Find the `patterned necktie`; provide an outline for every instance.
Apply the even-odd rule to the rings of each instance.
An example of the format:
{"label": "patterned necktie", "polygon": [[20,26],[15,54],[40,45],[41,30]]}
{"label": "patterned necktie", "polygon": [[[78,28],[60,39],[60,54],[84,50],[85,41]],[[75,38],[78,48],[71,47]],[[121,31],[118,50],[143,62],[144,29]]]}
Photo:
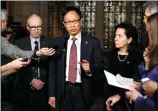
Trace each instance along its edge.
{"label": "patterned necktie", "polygon": [[[38,58],[36,58],[32,61],[34,61],[33,74],[33,76],[36,77],[34,78],[39,77],[39,73],[38,69],[39,71],[38,66]],[[37,51],[39,50],[38,43],[38,41],[33,42],[35,43],[35,45],[34,50]]]}
{"label": "patterned necktie", "polygon": [[68,80],[73,83],[75,83],[77,78],[77,48],[75,42],[77,39],[76,38],[72,38],[73,42],[70,50],[69,65],[69,73]]}

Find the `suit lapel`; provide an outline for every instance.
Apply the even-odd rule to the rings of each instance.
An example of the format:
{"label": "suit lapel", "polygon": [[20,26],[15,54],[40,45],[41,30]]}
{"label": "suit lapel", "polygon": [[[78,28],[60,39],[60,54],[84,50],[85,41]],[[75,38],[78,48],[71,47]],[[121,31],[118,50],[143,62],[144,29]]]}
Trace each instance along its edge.
{"label": "suit lapel", "polygon": [[43,36],[41,36],[40,39],[40,48],[47,47],[46,45],[47,45],[45,41]]}
{"label": "suit lapel", "polygon": [[85,59],[86,59],[85,56],[85,55],[88,50],[87,48],[89,47],[87,47],[88,41],[86,37],[82,32],[81,34],[81,53],[80,58],[81,56],[80,60]]}
{"label": "suit lapel", "polygon": [[26,39],[25,46],[27,50],[32,50],[30,37],[26,37]]}
{"label": "suit lapel", "polygon": [[66,61],[67,57],[66,59],[67,55],[67,47],[69,36],[70,35],[68,35],[64,37],[64,49],[66,53],[64,53],[64,67],[66,67]]}

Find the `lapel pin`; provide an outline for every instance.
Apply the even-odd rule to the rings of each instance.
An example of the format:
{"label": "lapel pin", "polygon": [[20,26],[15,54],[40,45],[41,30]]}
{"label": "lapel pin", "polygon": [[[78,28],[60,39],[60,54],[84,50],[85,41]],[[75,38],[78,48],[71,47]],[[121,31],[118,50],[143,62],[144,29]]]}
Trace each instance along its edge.
{"label": "lapel pin", "polygon": [[88,41],[86,41],[85,44],[88,44]]}
{"label": "lapel pin", "polygon": [[129,64],[129,61],[127,61],[127,64]]}

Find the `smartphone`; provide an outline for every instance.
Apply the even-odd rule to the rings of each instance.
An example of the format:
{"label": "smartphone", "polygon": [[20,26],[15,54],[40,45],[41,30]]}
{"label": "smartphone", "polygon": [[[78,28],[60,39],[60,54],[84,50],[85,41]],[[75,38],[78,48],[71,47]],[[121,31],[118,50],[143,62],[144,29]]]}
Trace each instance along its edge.
{"label": "smartphone", "polygon": [[143,83],[151,80],[148,78],[142,78],[141,81]]}
{"label": "smartphone", "polygon": [[113,102],[109,102],[108,105],[110,108],[111,109],[114,107],[110,104]]}
{"label": "smartphone", "polygon": [[49,48],[52,48],[56,50],[60,48],[60,46],[56,44],[56,45],[52,47],[51,45]]}
{"label": "smartphone", "polygon": [[141,82],[141,80],[134,80],[134,82]]}
{"label": "smartphone", "polygon": [[33,56],[31,55],[26,56],[25,59],[24,57],[22,61],[25,62],[29,61],[27,60],[29,59]]}

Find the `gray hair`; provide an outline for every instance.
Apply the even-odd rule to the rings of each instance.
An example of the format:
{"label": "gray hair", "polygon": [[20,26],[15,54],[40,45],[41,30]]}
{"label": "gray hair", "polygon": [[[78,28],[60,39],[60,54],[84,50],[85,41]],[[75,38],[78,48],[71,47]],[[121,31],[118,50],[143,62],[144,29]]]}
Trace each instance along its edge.
{"label": "gray hair", "polygon": [[0,14],[1,18],[0,19],[3,20],[7,20],[8,18],[8,11],[5,9],[1,9],[1,13]]}
{"label": "gray hair", "polygon": [[143,6],[145,10],[148,8],[149,8],[151,15],[158,12],[158,2],[156,1],[149,1],[145,3],[144,2]]}

